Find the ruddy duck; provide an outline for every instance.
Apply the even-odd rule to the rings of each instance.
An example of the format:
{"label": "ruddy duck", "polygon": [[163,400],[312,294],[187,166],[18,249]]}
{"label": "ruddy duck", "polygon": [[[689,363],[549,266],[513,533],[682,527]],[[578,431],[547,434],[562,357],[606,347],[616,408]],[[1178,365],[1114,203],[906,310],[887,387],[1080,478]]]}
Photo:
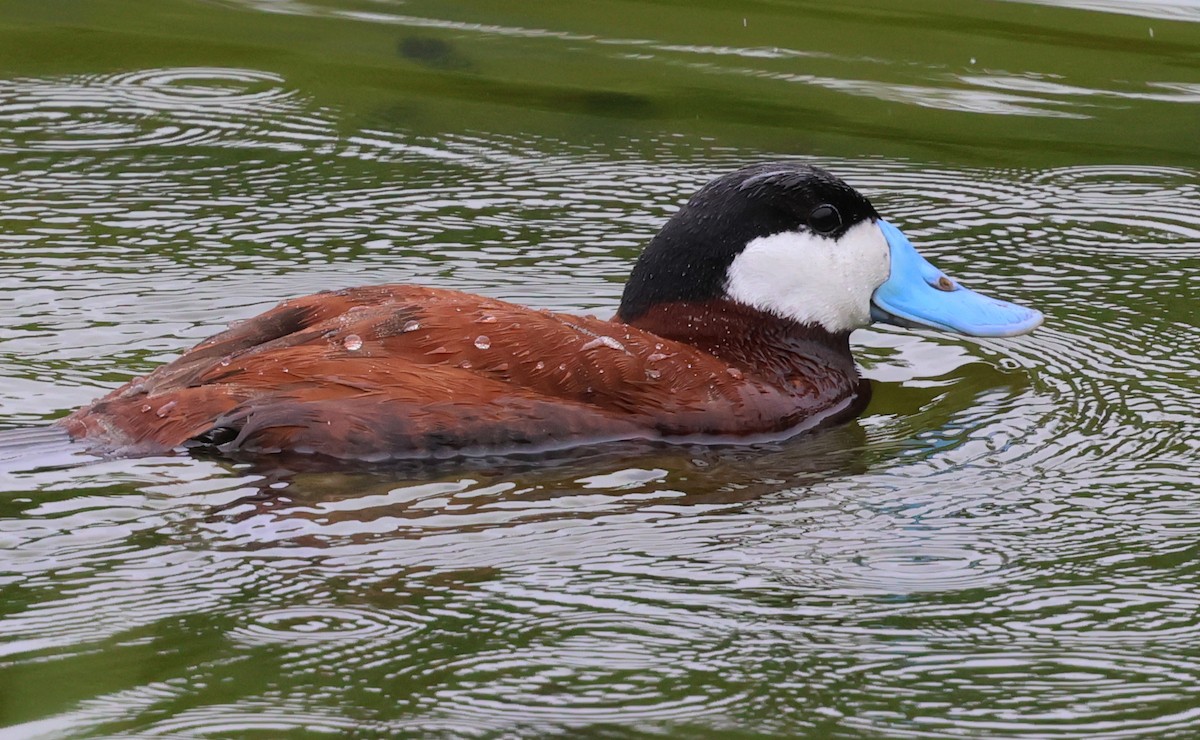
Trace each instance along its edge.
{"label": "ruddy duck", "polygon": [[400,285],[360,287],[293,299],[205,341],[144,378],[136,379],[59,421],[72,437],[107,455],[153,454],[188,445],[205,445],[230,454],[300,453],[364,460],[494,453],[633,439],[748,439],[784,435],[853,418],[865,407],[870,394],[852,359],[848,335],[874,321],[982,336],[1008,336],[1029,332],[1043,320],[1039,312],[969,291],[921,257],[899,229],[882,219],[867,199],[836,176],[806,164],[778,162],[746,167],[708,183],[663,226],[634,265],[616,316],[610,320],[554,313],[456,291]]}

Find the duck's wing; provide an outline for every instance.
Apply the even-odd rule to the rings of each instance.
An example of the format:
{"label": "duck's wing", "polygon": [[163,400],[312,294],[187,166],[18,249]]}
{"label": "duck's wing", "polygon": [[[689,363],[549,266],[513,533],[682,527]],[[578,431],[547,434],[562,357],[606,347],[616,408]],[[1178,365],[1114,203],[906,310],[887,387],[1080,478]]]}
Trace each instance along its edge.
{"label": "duck's wing", "polygon": [[547,312],[453,291],[403,286],[377,286],[296,298],[205,341],[147,377],[129,383],[62,421],[74,437],[88,439],[94,447],[121,454],[144,454],[168,450],[199,438],[228,450],[317,452],[337,457],[379,457],[473,449],[494,449],[640,436],[773,430],[796,401],[766,384],[727,372],[728,367],[710,354],[621,324]]}
{"label": "duck's wing", "polygon": [[158,387],[152,394],[135,387],[109,396],[63,420],[75,438],[84,438],[97,451],[120,455],[157,454],[196,440],[230,452],[267,453],[290,451],[350,459],[379,459],[427,454],[450,454],[521,447],[558,447],[582,440],[627,439],[647,431],[625,417],[574,400],[546,396],[453,366],[417,364],[398,358],[353,361],[302,345],[265,353],[261,361],[222,368],[221,380],[180,387]]}
{"label": "duck's wing", "polygon": [[[295,392],[264,394],[244,402],[221,417],[201,439],[225,451],[256,454],[286,452],[314,454],[343,459],[385,460],[421,456],[440,457],[465,454],[554,449],[581,443],[652,436],[650,431],[624,418],[584,404],[538,396],[446,368],[409,368],[393,376],[423,390],[414,393],[403,386],[369,386],[336,398],[327,387],[301,389]],[[354,385],[351,380],[341,377],[330,381]]]}

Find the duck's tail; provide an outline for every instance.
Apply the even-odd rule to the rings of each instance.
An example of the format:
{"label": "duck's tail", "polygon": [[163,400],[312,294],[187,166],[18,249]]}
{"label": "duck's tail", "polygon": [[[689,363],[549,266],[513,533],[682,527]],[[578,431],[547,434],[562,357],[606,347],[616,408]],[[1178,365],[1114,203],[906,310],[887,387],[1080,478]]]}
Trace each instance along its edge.
{"label": "duck's tail", "polygon": [[94,455],[89,455],[84,446],[72,440],[66,430],[56,425],[46,425],[0,429],[0,472],[9,473],[80,464],[97,459]]}

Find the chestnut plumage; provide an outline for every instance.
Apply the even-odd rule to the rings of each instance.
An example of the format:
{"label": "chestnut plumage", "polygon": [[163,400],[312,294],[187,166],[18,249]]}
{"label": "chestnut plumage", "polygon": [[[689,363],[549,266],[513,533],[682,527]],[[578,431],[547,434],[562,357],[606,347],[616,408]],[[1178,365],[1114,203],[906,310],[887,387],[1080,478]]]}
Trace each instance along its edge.
{"label": "chestnut plumage", "polygon": [[478,452],[622,439],[712,435],[730,436],[784,431],[838,405],[856,382],[847,347],[818,347],[800,327],[761,317],[729,303],[687,307],[682,325],[654,313],[662,335],[619,322],[547,312],[456,291],[393,285],[358,288],[294,299],[210,339],[142,379],[135,380],[61,421],[71,434],[110,454],[152,454],[194,441],[246,453],[294,452],[363,459]]}

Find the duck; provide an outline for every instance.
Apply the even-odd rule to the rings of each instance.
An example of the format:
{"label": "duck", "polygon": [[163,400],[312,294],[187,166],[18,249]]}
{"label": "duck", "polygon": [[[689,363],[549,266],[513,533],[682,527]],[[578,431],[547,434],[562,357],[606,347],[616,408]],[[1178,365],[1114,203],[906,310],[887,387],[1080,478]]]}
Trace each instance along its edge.
{"label": "duck", "polygon": [[530,452],[617,441],[743,442],[791,436],[858,417],[870,400],[871,384],[861,377],[851,352],[850,333],[875,322],[983,337],[1005,337],[1028,333],[1044,321],[1039,311],[971,291],[924,259],[901,230],[880,216],[867,197],[825,169],[804,162],[774,161],[742,167],[708,182],[667,221],[638,256],[612,318],[558,313],[449,289],[396,284],[355,287],[289,299],[206,340],[144,377],[136,378],[55,423],[93,452],[110,456],[154,455],[200,447],[233,457],[297,454],[344,460],[378,461]]}

